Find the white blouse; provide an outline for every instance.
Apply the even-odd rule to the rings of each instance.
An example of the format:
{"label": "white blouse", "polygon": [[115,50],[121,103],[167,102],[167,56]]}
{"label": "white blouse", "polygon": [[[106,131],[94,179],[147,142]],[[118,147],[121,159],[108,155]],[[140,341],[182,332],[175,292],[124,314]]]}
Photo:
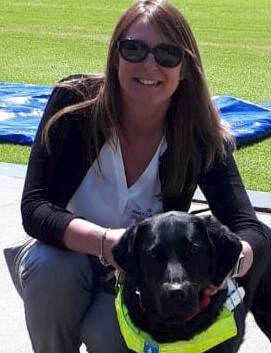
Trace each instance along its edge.
{"label": "white blouse", "polygon": [[163,207],[162,203],[158,196],[161,192],[161,186],[159,176],[159,158],[164,152],[167,146],[165,138],[163,137],[152,159],[147,167],[138,179],[131,187],[127,187],[126,177],[119,139],[115,136],[103,145],[98,158],[89,169],[78,188],[68,203],[67,209],[75,214],[101,226],[113,228],[125,228],[140,220],[162,211]]}

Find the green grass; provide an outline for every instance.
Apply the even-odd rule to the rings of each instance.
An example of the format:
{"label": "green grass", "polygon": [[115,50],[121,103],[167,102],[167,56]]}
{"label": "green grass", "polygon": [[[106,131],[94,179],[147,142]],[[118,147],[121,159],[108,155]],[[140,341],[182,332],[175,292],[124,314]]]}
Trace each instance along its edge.
{"label": "green grass", "polygon": [[[108,42],[115,24],[121,14],[133,1],[127,0],[50,0],[0,0],[0,59],[0,81],[42,84],[54,84],[61,78],[72,73],[83,72],[98,72],[104,70]],[[209,85],[212,95],[230,95],[256,102],[270,101],[271,43],[271,0],[189,0],[185,1],[173,0],[172,2],[180,9],[188,20],[198,41]],[[271,139],[236,152],[236,159],[247,188],[255,190],[271,191],[270,172],[270,161]],[[27,163],[30,148],[26,147],[0,144],[0,161],[19,163]]]}
{"label": "green grass", "polygon": [[250,147],[242,148],[235,152],[235,159],[243,179],[245,185],[248,190],[260,191],[271,192],[271,174],[270,170],[271,166],[271,137],[270,139],[265,140],[260,143],[256,143]]}
{"label": "green grass", "polygon": [[1,29],[1,44],[0,53],[2,60],[0,75],[2,81],[47,84],[52,84],[56,82],[62,77],[75,72],[84,72],[103,71],[108,41],[113,28],[123,9],[132,2],[123,0],[115,1],[113,5],[110,0],[77,0],[46,0],[42,1],[38,0],[26,1],[22,0],[12,1],[0,0],[1,11],[0,15]]}
{"label": "green grass", "polygon": [[31,147],[11,144],[0,144],[0,162],[12,163],[19,164],[27,164],[29,157],[31,149]]}
{"label": "green grass", "polygon": [[[22,0],[12,1],[0,0],[1,11],[0,16],[0,52],[1,58],[0,77],[2,81],[44,84],[54,84],[62,77],[74,72],[90,72],[103,70],[105,61],[108,41],[115,24],[120,15],[132,2],[131,0],[117,0],[113,2],[109,0],[42,0]],[[181,9],[191,25],[199,44],[209,84],[213,94],[230,94],[245,99],[256,101],[270,101],[270,91],[271,53],[271,0],[208,0],[186,1],[176,0],[172,2]]]}

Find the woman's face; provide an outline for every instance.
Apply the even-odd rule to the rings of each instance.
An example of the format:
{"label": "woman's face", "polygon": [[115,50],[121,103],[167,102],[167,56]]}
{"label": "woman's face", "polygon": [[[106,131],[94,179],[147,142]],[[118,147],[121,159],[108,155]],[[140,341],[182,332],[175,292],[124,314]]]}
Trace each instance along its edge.
{"label": "woman's face", "polygon": [[[181,75],[181,64],[175,67],[169,68],[159,65],[156,61],[152,53],[148,53],[147,57],[142,62],[136,63],[132,63],[124,60],[120,54],[117,68],[122,100],[129,105],[133,104],[140,105],[144,104],[146,108],[149,104],[154,107],[161,107],[168,106],[172,95],[175,91],[179,84]],[[173,44],[164,39],[162,35],[153,27],[145,17],[140,17],[130,26],[123,39],[128,39],[139,40],[145,43],[149,48],[153,48],[162,43]]]}

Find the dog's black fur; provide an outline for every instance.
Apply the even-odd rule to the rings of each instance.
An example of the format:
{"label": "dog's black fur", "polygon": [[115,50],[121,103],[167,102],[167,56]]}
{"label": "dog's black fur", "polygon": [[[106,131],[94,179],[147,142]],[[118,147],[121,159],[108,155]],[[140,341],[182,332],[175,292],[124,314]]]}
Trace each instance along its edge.
{"label": "dog's black fur", "polygon": [[177,212],[167,212],[144,220],[128,229],[121,239],[113,248],[113,256],[118,265],[124,270],[123,289],[123,298],[131,319],[136,326],[142,330],[149,333],[156,341],[161,343],[182,340],[188,340],[198,333],[208,328],[216,318],[221,310],[228,290],[222,290],[212,297],[209,305],[193,317],[203,299],[205,289],[209,284],[219,285],[235,264],[242,248],[239,238],[225,226],[212,216],[198,217],[187,213]]}

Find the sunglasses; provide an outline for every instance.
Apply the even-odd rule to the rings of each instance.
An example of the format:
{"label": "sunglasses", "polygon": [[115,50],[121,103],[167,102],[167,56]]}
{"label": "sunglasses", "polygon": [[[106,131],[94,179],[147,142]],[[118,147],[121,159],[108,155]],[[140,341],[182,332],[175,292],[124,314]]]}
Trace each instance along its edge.
{"label": "sunglasses", "polygon": [[138,63],[143,62],[149,53],[153,53],[156,63],[163,67],[172,68],[177,66],[183,61],[185,51],[181,48],[176,46],[163,43],[158,45],[154,48],[150,48],[147,44],[139,40],[125,39],[123,40],[118,40],[117,44],[121,57],[125,60],[132,63]]}

